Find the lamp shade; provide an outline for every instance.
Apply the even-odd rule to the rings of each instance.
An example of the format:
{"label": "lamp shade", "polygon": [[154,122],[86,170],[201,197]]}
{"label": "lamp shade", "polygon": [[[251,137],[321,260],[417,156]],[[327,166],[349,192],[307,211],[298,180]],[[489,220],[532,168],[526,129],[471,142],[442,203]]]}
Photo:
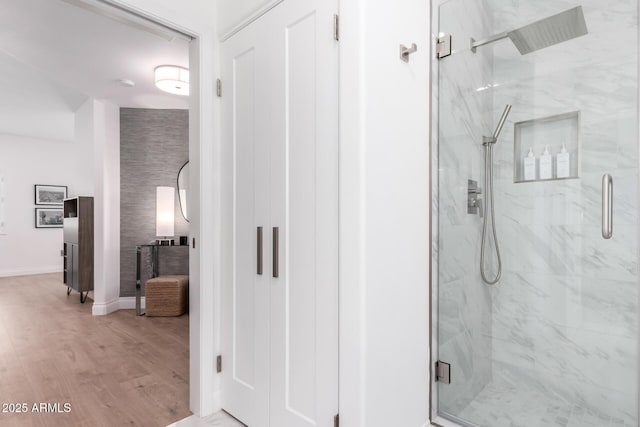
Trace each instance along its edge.
{"label": "lamp shade", "polygon": [[157,187],[156,198],[156,236],[161,237],[174,237],[175,207],[175,191],[174,187]]}
{"label": "lamp shade", "polygon": [[179,95],[189,95],[189,70],[183,67],[170,65],[163,65],[155,68],[154,72],[155,74],[155,86],[166,92]]}

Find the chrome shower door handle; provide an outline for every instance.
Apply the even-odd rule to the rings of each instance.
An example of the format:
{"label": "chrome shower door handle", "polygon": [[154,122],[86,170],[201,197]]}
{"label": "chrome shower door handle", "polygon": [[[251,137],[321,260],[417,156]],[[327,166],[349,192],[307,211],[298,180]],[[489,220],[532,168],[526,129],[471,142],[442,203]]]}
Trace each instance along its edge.
{"label": "chrome shower door handle", "polygon": [[604,239],[610,239],[613,234],[613,180],[611,174],[604,174],[602,180],[602,235]]}

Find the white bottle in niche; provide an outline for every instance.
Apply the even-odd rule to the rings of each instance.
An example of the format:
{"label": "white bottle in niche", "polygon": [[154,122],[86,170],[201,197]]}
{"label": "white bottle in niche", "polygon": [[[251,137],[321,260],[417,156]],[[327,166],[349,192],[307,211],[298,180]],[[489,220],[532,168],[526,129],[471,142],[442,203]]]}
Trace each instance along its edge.
{"label": "white bottle in niche", "polygon": [[536,159],[534,154],[532,148],[530,148],[528,153],[524,160],[524,180],[527,181],[536,179]]}
{"label": "white bottle in niche", "polygon": [[548,179],[553,179],[552,172],[552,157],[548,150],[548,146],[545,146],[545,149],[543,153],[540,157],[539,164],[539,179],[543,180]]}
{"label": "white bottle in niche", "polygon": [[556,174],[557,178],[566,178],[570,176],[570,153],[566,149],[565,145],[563,143],[560,153],[557,154],[556,169]]}

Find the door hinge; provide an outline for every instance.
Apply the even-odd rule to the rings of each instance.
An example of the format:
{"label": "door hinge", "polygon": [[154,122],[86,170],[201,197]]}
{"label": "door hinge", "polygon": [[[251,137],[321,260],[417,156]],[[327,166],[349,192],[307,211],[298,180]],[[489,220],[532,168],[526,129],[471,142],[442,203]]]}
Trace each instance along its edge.
{"label": "door hinge", "polygon": [[446,384],[450,384],[451,380],[450,375],[450,364],[441,361],[437,361],[435,365],[435,374],[436,382],[440,382]]}
{"label": "door hinge", "polygon": [[339,414],[336,414],[334,417],[334,427],[339,427]]}
{"label": "door hinge", "polygon": [[194,236],[192,239],[192,248],[195,249],[196,247],[196,239]]}
{"label": "door hinge", "polygon": [[452,38],[450,34],[445,34],[437,38],[436,51],[437,59],[442,59],[451,55],[452,53]]}
{"label": "door hinge", "polygon": [[340,37],[339,28],[339,15],[335,14],[334,15],[333,22],[334,28],[334,32],[333,36],[335,41],[339,41],[339,35]]}
{"label": "door hinge", "polygon": [[222,90],[221,79],[217,79],[216,86],[216,92],[218,97],[221,97],[222,95]]}
{"label": "door hinge", "polygon": [[218,355],[216,361],[216,369],[217,373],[221,373],[222,369],[222,356],[220,355]]}

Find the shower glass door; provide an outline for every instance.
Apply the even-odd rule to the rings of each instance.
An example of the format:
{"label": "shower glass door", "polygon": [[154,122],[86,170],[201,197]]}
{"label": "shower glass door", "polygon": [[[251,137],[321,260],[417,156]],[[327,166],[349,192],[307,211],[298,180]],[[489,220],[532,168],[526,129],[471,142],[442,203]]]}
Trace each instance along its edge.
{"label": "shower glass door", "polygon": [[[433,308],[435,314],[433,359],[449,364],[449,384],[444,377],[433,385],[432,418],[439,424],[487,427],[608,426],[638,427],[638,191],[638,2],[626,0],[451,0],[433,3],[433,28],[442,36],[451,35],[452,55],[434,61],[434,86],[433,191],[434,195]],[[493,146],[493,189],[496,233],[502,264],[500,280],[489,286],[480,275],[481,241],[486,198],[484,136],[491,136],[507,103],[513,106],[501,134]],[[498,260],[489,217],[484,259],[488,278],[498,275]],[[608,238],[611,214],[613,234]]]}

